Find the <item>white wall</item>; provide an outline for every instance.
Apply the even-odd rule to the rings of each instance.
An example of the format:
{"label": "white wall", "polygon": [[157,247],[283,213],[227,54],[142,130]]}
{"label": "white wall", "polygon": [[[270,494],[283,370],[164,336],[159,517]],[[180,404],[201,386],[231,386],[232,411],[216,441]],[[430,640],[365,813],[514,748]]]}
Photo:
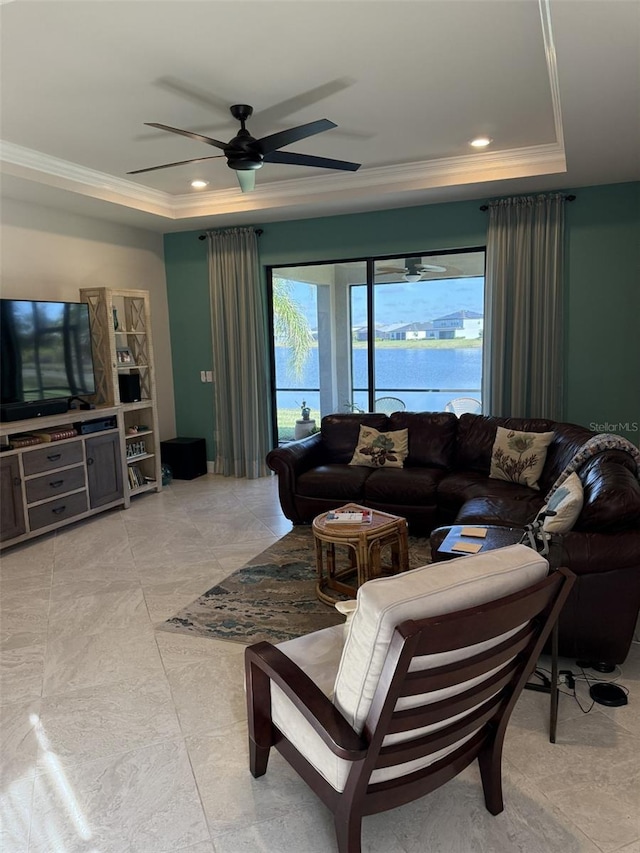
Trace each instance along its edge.
{"label": "white wall", "polygon": [[169,326],[162,235],[27,202],[3,198],[0,213],[0,296],[13,298],[79,301],[79,288],[87,287],[133,288],[147,290],[150,295],[160,431],[162,440],[176,436]]}

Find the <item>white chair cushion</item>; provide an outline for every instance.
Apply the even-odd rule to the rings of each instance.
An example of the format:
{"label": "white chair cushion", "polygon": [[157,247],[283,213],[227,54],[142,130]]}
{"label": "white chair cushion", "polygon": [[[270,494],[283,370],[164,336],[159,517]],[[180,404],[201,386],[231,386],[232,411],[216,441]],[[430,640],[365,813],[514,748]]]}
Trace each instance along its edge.
{"label": "white chair cushion", "polygon": [[546,576],[548,569],[548,562],[533,550],[523,545],[515,545],[484,553],[431,564],[396,576],[368,581],[358,591],[358,606],[353,617],[341,660],[334,689],[334,703],[358,733],[362,731],[396,625],[408,619],[419,619],[459,610],[502,597],[525,587]]}
{"label": "white chair cushion", "polygon": [[[547,575],[548,562],[533,550],[521,545],[506,548],[430,565],[397,576],[369,581],[358,590],[358,602],[343,649],[343,626],[339,625],[279,644],[279,648],[300,666],[330,699],[333,693],[334,702],[356,731],[361,732],[368,712],[395,626],[406,619],[421,618],[461,609],[501,597],[525,587]],[[302,715],[276,685],[272,684],[272,719],[277,727],[337,791],[344,790],[351,764],[333,754]],[[376,770],[371,777],[372,784],[404,775],[429,765],[455,749],[475,733],[471,732],[467,737],[434,754],[403,765]],[[436,667],[480,652],[500,642],[500,637],[456,651],[425,656],[415,660],[412,668]],[[426,695],[409,697],[399,702],[398,708],[443,700],[491,676],[486,674],[480,678]],[[386,744],[414,738],[457,720],[453,717],[447,721],[385,738]],[[459,717],[473,713],[473,707]]]}

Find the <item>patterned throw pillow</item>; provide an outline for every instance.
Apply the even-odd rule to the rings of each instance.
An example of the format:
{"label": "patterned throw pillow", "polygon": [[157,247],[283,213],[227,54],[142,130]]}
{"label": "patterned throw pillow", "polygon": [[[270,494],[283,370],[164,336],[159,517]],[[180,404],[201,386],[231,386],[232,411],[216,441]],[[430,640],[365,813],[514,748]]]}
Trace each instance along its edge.
{"label": "patterned throw pillow", "polygon": [[408,429],[404,429],[386,432],[381,432],[371,427],[361,425],[358,440],[354,454],[349,464],[353,465],[371,467],[393,467],[402,468],[408,453]]}
{"label": "patterned throw pillow", "polygon": [[528,486],[534,489],[539,490],[538,481],[545,463],[547,449],[553,437],[554,432],[526,432],[510,430],[498,426],[492,450],[490,477]]}
{"label": "patterned throw pillow", "polygon": [[569,532],[573,527],[579,516],[583,506],[584,498],[582,483],[576,472],[570,474],[567,478],[556,490],[540,512],[548,510],[556,511],[556,515],[545,518],[543,525],[543,531],[560,534]]}

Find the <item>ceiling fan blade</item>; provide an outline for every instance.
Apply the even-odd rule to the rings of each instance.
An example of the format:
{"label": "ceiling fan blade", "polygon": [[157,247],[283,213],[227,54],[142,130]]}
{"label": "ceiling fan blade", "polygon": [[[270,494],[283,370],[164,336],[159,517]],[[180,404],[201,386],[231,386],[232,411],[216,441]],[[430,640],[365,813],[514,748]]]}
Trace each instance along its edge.
{"label": "ceiling fan blade", "polygon": [[349,87],[356,81],[352,78],[342,77],[323,84],[259,111],[254,118],[263,125],[268,124],[272,125],[284,119],[293,113],[298,111]]}
{"label": "ceiling fan blade", "polygon": [[392,267],[381,267],[376,269],[376,274],[400,274],[400,275],[404,274],[408,271],[406,268]]}
{"label": "ceiling fan blade", "polygon": [[275,151],[264,155],[264,162],[325,168],[349,171],[355,171],[359,169],[361,164],[310,155],[302,154],[291,152]]}
{"label": "ceiling fan blade", "polygon": [[163,169],[186,164],[205,161],[213,159],[220,159],[226,155],[211,155],[213,156],[199,158],[195,158],[187,160],[174,162],[157,166],[145,168],[128,172],[126,174],[132,175]]}
{"label": "ceiling fan blade", "polygon": [[255,170],[236,170],[236,173],[241,190],[243,193],[253,191],[255,187]]}
{"label": "ceiling fan blade", "polygon": [[226,148],[228,144],[194,132],[180,129],[158,123],[145,123],[145,125],[184,136],[191,139],[222,149]]}
{"label": "ceiling fan blade", "polygon": [[277,149],[298,141],[328,130],[338,126],[334,123],[327,119],[322,119],[295,127],[266,136],[256,141],[255,146],[263,155],[273,152]]}
{"label": "ceiling fan blade", "polygon": [[163,76],[154,81],[154,85],[171,93],[176,94],[208,110],[213,109],[218,111],[223,115],[228,116],[229,105],[228,101],[213,94],[210,91],[202,89],[196,86],[182,81],[178,78],[170,76]]}

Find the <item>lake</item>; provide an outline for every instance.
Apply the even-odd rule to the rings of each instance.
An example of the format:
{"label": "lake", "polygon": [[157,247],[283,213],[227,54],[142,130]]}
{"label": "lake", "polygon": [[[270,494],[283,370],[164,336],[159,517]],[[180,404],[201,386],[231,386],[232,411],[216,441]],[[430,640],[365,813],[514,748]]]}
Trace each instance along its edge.
{"label": "lake", "polygon": [[[441,349],[424,347],[402,348],[376,349],[376,397],[394,396],[404,400],[407,410],[420,411],[442,411],[447,402],[458,396],[469,396],[480,400],[482,365],[482,347]],[[288,374],[287,367],[290,349],[276,346],[276,382],[279,389],[277,396],[277,408],[296,408],[304,400],[317,416],[319,405],[319,393],[310,390],[298,391],[286,389],[300,388],[305,389],[318,388],[318,348],[311,349],[301,378],[295,379]],[[353,402],[366,410],[367,395],[365,391],[367,380],[367,349],[355,347],[352,352],[353,362]]]}

